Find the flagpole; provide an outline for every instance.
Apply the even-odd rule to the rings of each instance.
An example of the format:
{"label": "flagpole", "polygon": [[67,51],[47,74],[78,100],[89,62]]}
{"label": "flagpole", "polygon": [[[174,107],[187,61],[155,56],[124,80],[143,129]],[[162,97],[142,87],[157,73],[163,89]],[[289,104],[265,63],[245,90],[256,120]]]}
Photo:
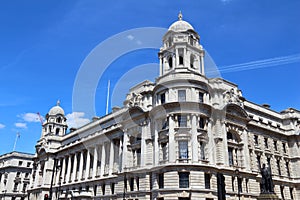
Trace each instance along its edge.
{"label": "flagpole", "polygon": [[21,133],[17,132],[14,144],[13,151],[15,151],[17,141],[20,136],[20,134]]}

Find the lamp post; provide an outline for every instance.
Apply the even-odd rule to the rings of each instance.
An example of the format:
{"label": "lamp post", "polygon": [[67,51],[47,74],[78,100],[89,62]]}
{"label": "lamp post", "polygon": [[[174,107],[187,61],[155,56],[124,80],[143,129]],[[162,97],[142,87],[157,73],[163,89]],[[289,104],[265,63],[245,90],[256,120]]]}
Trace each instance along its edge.
{"label": "lamp post", "polygon": [[236,178],[237,176],[238,190],[238,199],[240,200],[240,189],[241,191],[239,180],[240,182],[239,178],[240,180],[240,172],[237,168],[235,171]]}

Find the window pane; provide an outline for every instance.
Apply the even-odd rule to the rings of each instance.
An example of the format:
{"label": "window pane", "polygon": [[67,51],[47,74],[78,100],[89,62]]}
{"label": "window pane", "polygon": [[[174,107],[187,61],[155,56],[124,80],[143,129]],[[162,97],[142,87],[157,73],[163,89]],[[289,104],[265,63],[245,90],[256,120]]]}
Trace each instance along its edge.
{"label": "window pane", "polygon": [[189,188],[189,173],[187,172],[180,172],[179,175],[179,188]]}
{"label": "window pane", "polygon": [[203,103],[203,93],[199,92],[199,102],[202,103]]}
{"label": "window pane", "polygon": [[179,115],[178,118],[178,126],[181,127],[187,127],[187,116],[185,115]]}
{"label": "window pane", "polygon": [[186,101],[186,91],[184,90],[178,90],[178,101],[181,102]]}
{"label": "window pane", "polygon": [[188,141],[179,141],[179,159],[188,159]]}
{"label": "window pane", "polygon": [[160,96],[161,105],[162,104],[166,103],[165,102],[165,93],[162,93]]}

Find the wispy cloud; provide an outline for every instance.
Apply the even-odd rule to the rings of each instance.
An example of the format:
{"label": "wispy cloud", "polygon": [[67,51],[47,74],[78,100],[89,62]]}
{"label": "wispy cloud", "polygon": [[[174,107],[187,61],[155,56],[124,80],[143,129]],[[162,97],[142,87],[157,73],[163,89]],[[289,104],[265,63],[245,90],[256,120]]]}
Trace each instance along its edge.
{"label": "wispy cloud", "polygon": [[90,120],[86,118],[84,118],[85,114],[84,112],[72,112],[74,113],[70,113],[66,115],[68,127],[71,128],[77,128],[82,126],[90,122]]}
{"label": "wispy cloud", "polygon": [[5,127],[5,125],[0,123],[0,129],[6,128]]}
{"label": "wispy cloud", "polygon": [[21,114],[17,116],[21,118],[26,122],[40,122],[40,121],[39,117],[37,113],[24,113],[26,114]]}
{"label": "wispy cloud", "polygon": [[[264,68],[282,65],[289,64],[293,63],[300,62],[300,54],[292,54],[294,55],[275,57],[273,58],[260,60],[243,63],[231,65],[223,66],[219,67],[219,72],[226,73],[241,71],[249,70],[254,69]],[[210,73],[215,72],[209,70],[208,73]]]}
{"label": "wispy cloud", "polygon": [[15,123],[15,125],[17,128],[26,129],[27,129],[27,124],[25,123],[17,122],[19,123]]}

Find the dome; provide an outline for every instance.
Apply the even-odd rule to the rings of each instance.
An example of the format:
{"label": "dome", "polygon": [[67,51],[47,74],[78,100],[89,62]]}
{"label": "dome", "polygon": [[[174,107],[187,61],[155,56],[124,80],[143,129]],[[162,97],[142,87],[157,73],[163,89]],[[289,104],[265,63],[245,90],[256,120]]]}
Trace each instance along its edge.
{"label": "dome", "polygon": [[192,25],[187,22],[183,20],[182,19],[182,15],[180,11],[178,18],[178,21],[174,22],[169,28],[168,30],[170,31],[179,32],[183,32],[189,30],[194,30],[194,27],[193,29]]}
{"label": "dome", "polygon": [[60,106],[60,102],[58,101],[56,106],[52,107],[49,112],[48,114],[51,115],[55,115],[59,114],[64,115],[65,114],[64,111]]}

